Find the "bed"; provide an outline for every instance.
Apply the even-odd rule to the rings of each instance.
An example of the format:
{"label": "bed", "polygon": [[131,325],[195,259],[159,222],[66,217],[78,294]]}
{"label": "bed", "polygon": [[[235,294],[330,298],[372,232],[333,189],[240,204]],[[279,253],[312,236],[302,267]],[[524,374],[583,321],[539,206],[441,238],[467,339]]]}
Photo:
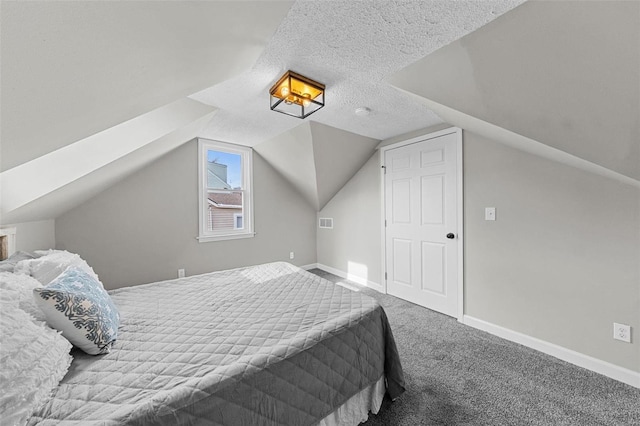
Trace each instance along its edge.
{"label": "bed", "polygon": [[67,373],[46,403],[35,410],[28,425],[197,425],[310,425],[357,424],[366,419],[368,411],[378,412],[385,391],[392,400],[404,391],[403,373],[393,337],[384,310],[374,299],[332,283],[287,263],[279,262],[115,290],[108,292],[121,314],[117,340],[108,354],[95,356],[73,349],[73,361]]}

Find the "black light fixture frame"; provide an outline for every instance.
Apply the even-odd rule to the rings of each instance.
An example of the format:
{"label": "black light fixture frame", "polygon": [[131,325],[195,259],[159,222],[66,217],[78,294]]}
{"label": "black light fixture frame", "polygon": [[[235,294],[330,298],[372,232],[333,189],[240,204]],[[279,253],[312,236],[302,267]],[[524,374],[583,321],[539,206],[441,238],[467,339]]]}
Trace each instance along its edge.
{"label": "black light fixture frame", "polygon": [[[325,85],[317,82],[299,74],[289,70],[272,86],[269,92],[270,94],[270,110],[294,117],[302,119],[307,117],[325,106]],[[280,104],[286,100],[286,98],[281,98],[273,94],[276,89],[281,85],[284,80],[289,80],[288,87],[292,87],[291,82],[292,78],[300,81],[321,91],[321,95],[317,97],[313,99],[308,99],[309,102],[319,106],[319,107],[309,112],[305,113],[305,108],[304,104],[299,104],[300,108],[301,114],[295,114],[276,109]],[[278,100],[274,103],[271,102],[274,97]],[[322,101],[316,101],[318,97],[322,97]]]}

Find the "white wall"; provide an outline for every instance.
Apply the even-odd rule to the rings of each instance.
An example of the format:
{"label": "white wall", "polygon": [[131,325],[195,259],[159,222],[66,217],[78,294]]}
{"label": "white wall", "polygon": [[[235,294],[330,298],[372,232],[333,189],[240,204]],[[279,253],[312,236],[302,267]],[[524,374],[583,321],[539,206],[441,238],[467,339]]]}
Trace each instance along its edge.
{"label": "white wall", "polygon": [[254,153],[254,203],[256,236],[252,238],[217,242],[199,243],[196,239],[198,234],[197,191],[197,143],[193,140],[166,155],[139,172],[124,180],[56,219],[56,247],[81,254],[93,267],[108,289],[174,278],[178,268],[185,268],[188,275],[278,260],[289,260],[289,251],[295,251],[294,264],[301,265],[316,263],[315,213],[295,189],[258,155]]}

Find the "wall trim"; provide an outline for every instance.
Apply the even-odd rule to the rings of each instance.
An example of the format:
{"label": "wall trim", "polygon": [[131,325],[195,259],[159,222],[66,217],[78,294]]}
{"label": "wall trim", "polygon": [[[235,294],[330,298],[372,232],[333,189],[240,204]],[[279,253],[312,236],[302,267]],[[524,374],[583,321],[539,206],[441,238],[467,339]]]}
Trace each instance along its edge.
{"label": "wall trim", "polygon": [[303,269],[308,271],[309,270],[318,268],[318,264],[317,263],[314,263],[310,264],[299,266],[299,268]]}
{"label": "wall trim", "polygon": [[345,279],[352,281],[356,283],[372,289],[384,294],[385,292],[384,286],[380,284],[355,275],[340,270],[317,262],[316,267],[322,270],[333,274]]}
{"label": "wall trim", "polygon": [[640,388],[640,372],[636,372],[616,365],[557,345],[525,334],[508,329],[468,315],[464,315],[462,322],[466,325],[489,333],[510,341],[526,346],[567,362],[627,384],[636,388]]}

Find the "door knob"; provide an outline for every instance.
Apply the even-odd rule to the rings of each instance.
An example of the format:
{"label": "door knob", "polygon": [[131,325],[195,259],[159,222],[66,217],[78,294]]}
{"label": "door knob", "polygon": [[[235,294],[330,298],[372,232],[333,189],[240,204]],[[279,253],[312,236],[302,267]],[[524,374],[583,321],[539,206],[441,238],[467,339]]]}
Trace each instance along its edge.
{"label": "door knob", "polygon": [[453,233],[448,233],[446,236],[446,238],[450,239],[454,239],[455,238],[455,234]]}

